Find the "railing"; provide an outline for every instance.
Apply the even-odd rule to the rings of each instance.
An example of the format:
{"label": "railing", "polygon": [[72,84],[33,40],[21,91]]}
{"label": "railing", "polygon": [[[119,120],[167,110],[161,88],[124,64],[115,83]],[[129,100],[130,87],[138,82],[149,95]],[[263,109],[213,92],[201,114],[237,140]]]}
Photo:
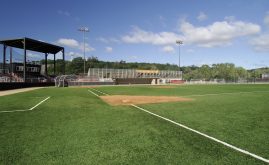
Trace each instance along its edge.
{"label": "railing", "polygon": [[251,79],[245,79],[233,80],[217,79],[210,80],[206,81],[207,80],[201,80],[197,79],[193,80],[185,81],[186,84],[256,84],[269,83],[269,79],[253,78]]}
{"label": "railing", "polygon": [[163,70],[145,70],[127,69],[117,69],[99,68],[89,68],[88,73],[88,77],[107,78],[114,78],[112,79],[121,78],[169,78],[182,79],[182,73],[181,71]]}

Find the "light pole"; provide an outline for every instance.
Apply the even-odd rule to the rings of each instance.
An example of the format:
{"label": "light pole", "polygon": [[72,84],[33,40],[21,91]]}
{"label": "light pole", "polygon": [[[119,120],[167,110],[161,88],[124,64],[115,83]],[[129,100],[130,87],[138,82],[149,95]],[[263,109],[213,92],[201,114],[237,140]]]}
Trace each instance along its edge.
{"label": "light pole", "polygon": [[180,46],[181,44],[182,46],[183,42],[182,40],[176,40],[176,44],[178,44],[179,46],[179,62],[178,64],[179,68],[179,72],[180,70]]}
{"label": "light pole", "polygon": [[85,32],[89,32],[89,28],[85,27],[82,27],[77,30],[83,32],[83,47],[84,61],[84,76],[85,74]]}

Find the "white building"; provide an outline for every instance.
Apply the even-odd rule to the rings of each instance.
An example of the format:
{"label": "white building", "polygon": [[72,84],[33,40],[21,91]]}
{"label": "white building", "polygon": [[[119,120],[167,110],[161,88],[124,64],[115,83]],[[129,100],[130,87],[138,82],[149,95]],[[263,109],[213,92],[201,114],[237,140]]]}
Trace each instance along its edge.
{"label": "white building", "polygon": [[264,73],[266,74],[262,74],[261,77],[263,79],[268,79],[269,77],[269,73]]}

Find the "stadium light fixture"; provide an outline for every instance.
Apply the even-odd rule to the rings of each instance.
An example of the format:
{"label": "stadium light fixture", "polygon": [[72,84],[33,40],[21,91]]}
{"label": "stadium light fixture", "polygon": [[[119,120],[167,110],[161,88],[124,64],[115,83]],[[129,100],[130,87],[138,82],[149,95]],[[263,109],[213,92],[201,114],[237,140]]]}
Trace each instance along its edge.
{"label": "stadium light fixture", "polygon": [[82,27],[78,29],[78,31],[83,32],[83,47],[84,61],[84,76],[85,74],[85,61],[86,63],[85,56],[85,33],[88,32],[89,32],[89,28],[87,27]]}
{"label": "stadium light fixture", "polygon": [[180,70],[180,46],[181,44],[182,46],[183,42],[182,40],[176,40],[176,44],[178,44],[179,46],[179,62],[178,64],[179,68],[179,72]]}

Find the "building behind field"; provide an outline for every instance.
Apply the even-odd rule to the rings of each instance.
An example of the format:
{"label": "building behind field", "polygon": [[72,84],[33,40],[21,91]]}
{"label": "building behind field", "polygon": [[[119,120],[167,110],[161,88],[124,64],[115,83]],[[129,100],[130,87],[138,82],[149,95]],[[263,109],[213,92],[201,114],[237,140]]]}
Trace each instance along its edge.
{"label": "building behind field", "polygon": [[182,79],[182,72],[180,71],[164,70],[149,70],[129,69],[117,69],[97,68],[90,68],[88,71],[88,77],[90,78],[97,79],[100,81],[106,81],[108,80],[115,81],[116,84],[157,84],[176,83],[181,83]]}
{"label": "building behind field", "polygon": [[74,86],[81,85],[96,85],[101,84],[99,85],[126,84],[169,84],[167,83],[178,84],[183,83],[182,78],[182,72],[180,71],[164,70],[150,70],[128,69],[120,69],[98,68],[89,68],[87,75],[88,76],[76,76],[76,78],[72,77],[73,78],[66,81],[68,81],[68,85]]}
{"label": "building behind field", "polygon": [[265,74],[261,74],[261,78],[264,79],[269,79],[269,73],[263,73]]}

